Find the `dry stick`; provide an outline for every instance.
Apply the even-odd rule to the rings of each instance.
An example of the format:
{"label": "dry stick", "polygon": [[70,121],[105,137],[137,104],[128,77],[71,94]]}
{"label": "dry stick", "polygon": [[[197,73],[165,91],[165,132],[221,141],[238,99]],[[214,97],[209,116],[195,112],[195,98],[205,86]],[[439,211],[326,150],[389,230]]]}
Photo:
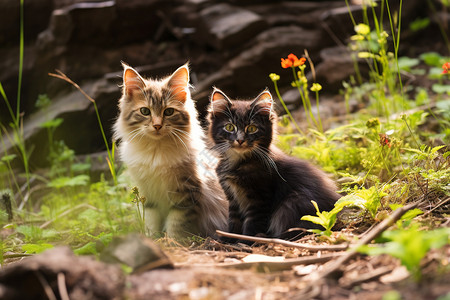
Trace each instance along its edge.
{"label": "dry stick", "polygon": [[19,258],[33,256],[36,254],[22,253],[16,253],[12,254],[4,254],[3,257],[5,259],[15,258]]}
{"label": "dry stick", "polygon": [[243,269],[249,269],[256,266],[257,268],[262,270],[266,269],[270,271],[277,271],[288,270],[297,265],[308,265],[320,263],[324,263],[341,256],[345,254],[339,253],[334,253],[330,254],[324,254],[320,256],[316,255],[289,259],[285,259],[284,261],[274,262],[269,261],[249,262],[243,262],[220,265],[218,266],[224,268]]}
{"label": "dry stick", "polygon": [[448,197],[444,199],[437,204],[436,205],[435,207],[428,211],[423,214],[422,217],[426,216],[438,208],[447,203],[450,201],[450,197]]}
{"label": "dry stick", "polygon": [[39,281],[43,288],[46,295],[49,300],[57,300],[57,299],[52,289],[49,284],[45,278],[39,271],[35,270],[34,272]]}
{"label": "dry stick", "polygon": [[60,272],[57,275],[57,280],[59,292],[61,299],[62,300],[70,300],[67,289],[65,281],[65,277],[64,273]]}
{"label": "dry stick", "polygon": [[384,220],[380,223],[371,231],[366,234],[359,242],[352,246],[350,250],[344,255],[340,257],[332,264],[319,271],[312,273],[304,278],[303,280],[314,281],[318,280],[327,276],[336,271],[346,262],[350,259],[354,257],[358,253],[357,249],[361,246],[369,243],[387,229],[394,223],[401,218],[403,214],[404,214],[411,209],[415,208],[423,200],[419,200],[406,206],[399,208],[392,213],[388,218]]}
{"label": "dry stick", "polygon": [[216,230],[216,233],[221,236],[243,240],[246,240],[254,242],[279,244],[284,246],[291,247],[299,248],[307,250],[316,252],[321,251],[342,251],[347,249],[349,245],[314,245],[302,244],[274,238],[264,238],[244,235],[225,232],[224,231]]}

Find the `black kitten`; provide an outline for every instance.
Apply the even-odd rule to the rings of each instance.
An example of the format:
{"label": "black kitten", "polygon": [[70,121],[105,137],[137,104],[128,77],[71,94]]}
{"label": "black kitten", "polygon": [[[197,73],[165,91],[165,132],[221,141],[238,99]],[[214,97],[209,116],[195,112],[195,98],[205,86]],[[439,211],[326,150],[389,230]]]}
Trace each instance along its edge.
{"label": "black kitten", "polygon": [[216,169],[221,185],[227,196],[229,203],[229,232],[250,235],[264,234],[271,237],[292,238],[295,234],[287,232],[290,228],[319,228],[314,223],[299,220],[305,215],[315,215],[316,211],[310,200],[316,201],[321,211],[328,211],[332,209],[336,200],[340,197],[336,192],[336,188],[333,182],[321,171],[307,162],[287,155],[271,143],[274,139],[277,118],[272,108],[273,102],[272,96],[268,91],[264,91],[252,101],[230,100],[221,90],[215,89],[212,94],[209,112],[209,138],[213,144],[213,148],[219,155],[220,160]]}

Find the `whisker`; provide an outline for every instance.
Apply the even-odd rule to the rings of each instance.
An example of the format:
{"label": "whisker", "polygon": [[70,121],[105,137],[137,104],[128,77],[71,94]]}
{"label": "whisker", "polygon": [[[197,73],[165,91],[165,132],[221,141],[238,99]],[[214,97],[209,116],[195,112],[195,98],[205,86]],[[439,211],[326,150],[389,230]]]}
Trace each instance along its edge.
{"label": "whisker", "polygon": [[177,133],[173,131],[169,132],[174,135],[183,145],[190,156],[189,150],[187,146],[180,136]]}
{"label": "whisker", "polygon": [[142,135],[143,137],[144,133],[143,130],[140,128],[138,128],[134,130],[129,134],[130,138],[127,140],[130,142],[132,142],[137,136]]}
{"label": "whisker", "polygon": [[255,145],[257,146],[253,149],[257,155],[269,169],[269,171],[271,166],[276,172],[282,180],[286,182],[286,181],[279,172],[278,169],[278,168],[275,162],[270,156],[265,149],[261,148],[261,146],[257,145]]}

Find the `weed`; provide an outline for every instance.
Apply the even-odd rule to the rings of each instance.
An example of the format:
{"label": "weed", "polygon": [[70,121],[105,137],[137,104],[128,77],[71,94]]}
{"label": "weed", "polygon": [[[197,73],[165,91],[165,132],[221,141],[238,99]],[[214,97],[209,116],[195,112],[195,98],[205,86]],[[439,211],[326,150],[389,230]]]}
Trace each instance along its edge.
{"label": "weed", "polygon": [[143,234],[147,233],[145,221],[145,206],[146,198],[143,196],[141,196],[137,187],[133,187],[132,190],[133,200],[132,200],[135,205],[136,205],[138,221],[139,223],[140,232]]}
{"label": "weed", "polygon": [[[19,59],[18,82],[17,98],[16,102],[15,113],[0,81],[0,92],[8,109],[12,122],[9,124],[12,131],[12,136],[4,125],[0,124],[1,128],[12,144],[20,155],[24,167],[27,191],[29,194],[30,188],[30,169],[29,164],[30,152],[26,147],[23,132],[23,115],[21,111],[21,98],[22,80],[23,70],[24,48],[24,0],[20,0],[20,28],[19,51]],[[6,152],[4,141],[2,136],[2,146],[4,147],[5,155],[9,157],[7,161],[8,168],[11,173],[12,180],[15,182],[16,187],[18,187],[17,181],[10,165],[10,161],[15,158],[8,155],[11,155]],[[18,191],[24,203],[25,197],[19,188]]]}
{"label": "weed", "polygon": [[327,236],[331,236],[331,230],[335,223],[337,218],[337,214],[346,206],[347,206],[353,203],[348,200],[343,201],[339,200],[335,204],[334,208],[329,212],[323,211],[325,212],[320,212],[317,204],[315,201],[311,201],[315,208],[317,216],[306,215],[301,218],[301,220],[305,220],[319,225],[323,227],[326,231],[317,230],[319,229],[314,229],[310,230],[311,232]]}
{"label": "weed", "polygon": [[99,126],[104,142],[108,155],[107,161],[114,183],[117,184],[117,171],[115,165],[115,144],[114,140],[111,147],[110,147],[105,134],[96,102],[93,98],[90,97],[87,93],[83,91],[79,85],[74,82],[68,77],[63,73],[57,69],[57,74],[50,73],[49,75],[63,80],[69,83],[79,90],[94,106],[94,108]]}
{"label": "weed", "polygon": [[[316,106],[317,112],[316,111],[317,117],[314,116],[308,90],[308,80],[305,73],[306,64],[305,63],[308,58],[312,70],[314,71],[313,65],[307,51],[305,51],[305,57],[299,58],[291,52],[286,59],[281,58],[281,64],[282,68],[291,68],[294,80],[291,84],[293,88],[296,87],[300,95],[305,113],[305,117],[311,128],[312,124],[321,132],[323,132],[323,127],[319,107],[319,92],[322,88],[320,84],[314,82],[309,90],[315,93]],[[278,88],[277,82],[280,78],[280,76],[274,73],[269,75],[274,85],[277,96],[291,121],[299,132],[303,134],[303,133],[291,114],[284,102]]]}
{"label": "weed", "polygon": [[357,250],[370,255],[388,254],[399,259],[412,275],[414,280],[419,281],[421,277],[421,271],[420,264],[424,256],[432,249],[438,249],[450,243],[450,228],[446,227],[427,231],[420,230],[420,226],[418,223],[414,223],[408,228],[403,228],[399,230],[384,231],[380,238],[384,243],[371,246],[363,246]]}

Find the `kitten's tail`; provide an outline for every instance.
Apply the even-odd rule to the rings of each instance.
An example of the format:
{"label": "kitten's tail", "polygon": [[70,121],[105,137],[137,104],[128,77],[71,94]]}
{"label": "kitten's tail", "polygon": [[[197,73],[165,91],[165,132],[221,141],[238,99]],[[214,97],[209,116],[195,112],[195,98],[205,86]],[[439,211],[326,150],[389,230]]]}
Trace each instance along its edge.
{"label": "kitten's tail", "polygon": [[216,237],[216,230],[227,230],[228,208],[228,203],[224,193],[218,184],[216,180],[211,180],[205,184],[204,189],[204,199],[202,207],[202,213],[203,217],[201,221],[201,225],[204,231],[207,236]]}

